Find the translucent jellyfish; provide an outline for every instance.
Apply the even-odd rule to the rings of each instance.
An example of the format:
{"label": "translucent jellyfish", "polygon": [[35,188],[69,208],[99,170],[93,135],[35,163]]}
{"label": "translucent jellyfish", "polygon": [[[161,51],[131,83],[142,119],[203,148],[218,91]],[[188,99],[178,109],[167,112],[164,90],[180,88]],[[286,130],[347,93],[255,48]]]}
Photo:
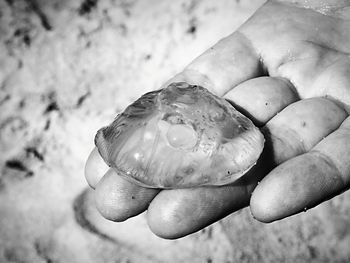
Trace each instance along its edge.
{"label": "translucent jellyfish", "polygon": [[204,88],[180,82],[170,84],[167,88],[147,93],[125,109],[110,125],[99,130],[95,139],[95,143],[104,161],[121,175],[144,187],[157,188],[180,188],[202,186],[218,186],[232,183],[246,173],[256,162],[262,151],[264,143],[263,136],[250,120],[239,112],[227,101],[214,95]]}

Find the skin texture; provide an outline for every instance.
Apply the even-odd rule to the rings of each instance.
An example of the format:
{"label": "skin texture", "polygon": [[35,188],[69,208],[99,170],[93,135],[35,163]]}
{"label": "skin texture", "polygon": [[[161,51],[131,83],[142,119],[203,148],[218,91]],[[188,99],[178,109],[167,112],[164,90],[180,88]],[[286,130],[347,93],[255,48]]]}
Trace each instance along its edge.
{"label": "skin texture", "polygon": [[[172,239],[181,237],[199,230],[229,214],[249,205],[253,216],[259,221],[270,222],[287,217],[313,207],[348,189],[350,184],[350,82],[350,4],[346,1],[298,1],[295,5],[287,1],[268,1],[244,24],[235,32],[223,39],[195,60],[183,71],[167,82],[181,81],[204,86],[212,92],[229,100],[261,127],[266,139],[265,149],[256,166],[240,180],[233,185],[213,188],[200,188],[157,191],[136,186],[122,179],[111,170],[104,176],[108,169],[94,149],[86,164],[86,178],[90,185],[96,189],[96,200],[98,209],[107,219],[121,221],[140,213],[148,208],[148,222],[152,231],[160,237]],[[128,196],[138,196],[131,202]],[[107,183],[118,186],[108,188]]]}

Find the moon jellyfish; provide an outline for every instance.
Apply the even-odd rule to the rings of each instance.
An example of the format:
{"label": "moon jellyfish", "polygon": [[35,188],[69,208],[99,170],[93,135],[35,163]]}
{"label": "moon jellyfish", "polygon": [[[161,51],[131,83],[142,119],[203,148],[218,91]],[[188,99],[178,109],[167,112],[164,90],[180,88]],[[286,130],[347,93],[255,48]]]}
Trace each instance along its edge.
{"label": "moon jellyfish", "polygon": [[250,120],[239,112],[227,101],[214,95],[202,87],[181,82],[182,83],[173,83],[163,89],[146,93],[132,104],[126,108],[124,112],[118,115],[110,125],[99,130],[95,138],[95,143],[103,160],[119,174],[132,181],[142,186],[152,188],[181,188],[201,186],[216,186],[230,184],[242,176],[255,164],[261,153],[264,145],[264,140],[263,136]]}

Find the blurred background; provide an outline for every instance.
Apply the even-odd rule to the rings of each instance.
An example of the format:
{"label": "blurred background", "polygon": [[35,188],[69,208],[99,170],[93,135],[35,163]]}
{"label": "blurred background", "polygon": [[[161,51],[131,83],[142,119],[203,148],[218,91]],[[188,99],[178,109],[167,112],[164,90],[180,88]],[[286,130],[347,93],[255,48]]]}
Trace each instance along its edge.
{"label": "blurred background", "polygon": [[309,211],[272,224],[262,224],[253,219],[248,209],[244,209],[197,233],[178,240],[163,240],[153,235],[147,227],[144,214],[122,223],[109,222],[99,215],[93,205],[93,196],[84,178],[84,163],[93,146],[94,135],[100,127],[109,123],[117,113],[144,93],[158,87],[206,49],[233,31],[249,17],[265,1],[259,0],[242,1],[236,0],[211,1],[183,0],[176,1],[138,0],[0,0],[0,237],[0,262],[42,262],[46,263],[69,262],[207,262],[350,262],[350,192],[345,193]]}

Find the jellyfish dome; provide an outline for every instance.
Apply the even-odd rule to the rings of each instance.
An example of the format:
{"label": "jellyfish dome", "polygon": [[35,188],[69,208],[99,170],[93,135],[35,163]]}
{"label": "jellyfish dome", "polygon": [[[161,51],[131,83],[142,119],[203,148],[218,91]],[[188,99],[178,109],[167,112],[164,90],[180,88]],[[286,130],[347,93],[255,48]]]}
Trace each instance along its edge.
{"label": "jellyfish dome", "polygon": [[120,175],[144,187],[157,188],[181,188],[201,186],[218,186],[232,183],[245,174],[257,161],[262,151],[264,144],[264,138],[258,128],[246,117],[240,113],[226,100],[216,96],[203,87],[182,83],[173,83],[163,89],[146,93],[117,116],[110,125],[99,130],[95,138],[95,143],[104,161]]}

